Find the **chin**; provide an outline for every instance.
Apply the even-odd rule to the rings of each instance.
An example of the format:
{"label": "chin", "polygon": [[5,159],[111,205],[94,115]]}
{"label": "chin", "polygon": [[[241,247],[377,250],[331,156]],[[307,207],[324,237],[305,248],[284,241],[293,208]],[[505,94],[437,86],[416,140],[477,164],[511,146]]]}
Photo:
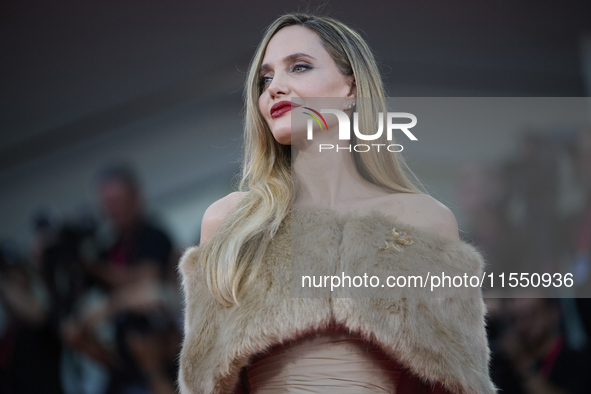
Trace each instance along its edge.
{"label": "chin", "polygon": [[273,136],[277,142],[283,145],[291,145],[291,127],[287,128],[281,128],[280,130],[276,130],[272,132]]}
{"label": "chin", "polygon": [[291,136],[289,135],[282,135],[280,136],[275,136],[276,141],[282,145],[291,145]]}

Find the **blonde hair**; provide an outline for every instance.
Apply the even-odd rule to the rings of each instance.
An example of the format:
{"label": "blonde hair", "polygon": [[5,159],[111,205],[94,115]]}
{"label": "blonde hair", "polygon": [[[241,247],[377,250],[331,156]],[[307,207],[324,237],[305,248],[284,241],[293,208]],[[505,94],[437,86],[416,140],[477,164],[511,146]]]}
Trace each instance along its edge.
{"label": "blonde hair", "polygon": [[[291,147],[276,142],[258,107],[258,99],[262,92],[259,82],[259,71],[268,43],[277,31],[288,26],[296,25],[305,27],[317,33],[342,74],[354,76],[358,97],[364,98],[357,108],[360,122],[360,130],[376,130],[376,113],[386,113],[385,93],[379,70],[371,50],[359,34],[341,22],[328,17],[303,14],[282,15],[267,28],[252,60],[247,74],[244,92],[245,110],[244,137],[244,155],[239,190],[247,192],[236,210],[230,213],[215,236],[202,246],[203,267],[211,294],[222,304],[228,306],[239,305],[239,300],[255,276],[269,243],[290,211],[293,189],[298,185],[291,172]],[[407,166],[402,156],[395,154],[374,153],[370,152],[352,153],[358,171],[365,179],[387,190],[405,193],[426,193],[420,182]],[[376,142],[387,144],[386,135]]]}

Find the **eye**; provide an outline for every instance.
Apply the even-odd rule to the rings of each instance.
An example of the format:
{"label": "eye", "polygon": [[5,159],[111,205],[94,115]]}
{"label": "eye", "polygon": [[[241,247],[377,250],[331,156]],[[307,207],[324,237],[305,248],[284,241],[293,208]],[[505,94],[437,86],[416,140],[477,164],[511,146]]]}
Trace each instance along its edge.
{"label": "eye", "polygon": [[291,71],[296,72],[300,72],[308,70],[312,68],[310,65],[302,63],[297,63],[299,64],[295,64],[291,67]]}
{"label": "eye", "polygon": [[[289,71],[298,73],[303,72],[309,70],[313,68],[311,65],[303,63],[296,63],[289,67]],[[272,81],[273,78],[267,75],[264,75],[259,78],[259,86],[261,90],[264,90],[268,84]]]}
{"label": "eye", "polygon": [[271,82],[272,79],[273,78],[265,75],[259,78],[259,86],[262,88],[264,88],[267,84]]}

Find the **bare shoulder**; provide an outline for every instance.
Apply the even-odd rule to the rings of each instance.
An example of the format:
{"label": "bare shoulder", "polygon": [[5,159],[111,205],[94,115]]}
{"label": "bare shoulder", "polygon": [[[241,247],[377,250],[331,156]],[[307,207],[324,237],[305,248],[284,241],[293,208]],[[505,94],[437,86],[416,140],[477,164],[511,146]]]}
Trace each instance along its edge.
{"label": "bare shoulder", "polygon": [[425,194],[405,194],[402,196],[398,193],[395,198],[397,203],[402,205],[403,207],[401,220],[407,223],[436,234],[455,241],[460,241],[459,235],[457,221],[452,211],[445,205],[433,197]]}
{"label": "bare shoulder", "polygon": [[206,210],[202,219],[201,229],[200,244],[204,243],[216,234],[224,220],[233,210],[237,208],[246,193],[244,192],[233,192],[211,204]]}

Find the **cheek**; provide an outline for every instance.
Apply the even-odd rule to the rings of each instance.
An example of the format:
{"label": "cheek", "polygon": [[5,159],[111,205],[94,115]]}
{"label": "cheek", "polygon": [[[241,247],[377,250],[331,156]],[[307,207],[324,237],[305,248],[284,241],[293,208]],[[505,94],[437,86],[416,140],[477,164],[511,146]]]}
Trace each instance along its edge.
{"label": "cheek", "polygon": [[258,108],[260,113],[263,118],[267,121],[267,117],[264,115],[269,112],[267,108],[269,105],[269,100],[263,95],[259,96],[258,103]]}
{"label": "cheek", "polygon": [[317,73],[314,77],[307,81],[307,83],[305,87],[307,92],[315,92],[312,94],[308,95],[308,97],[342,97],[346,96],[350,89],[347,79],[337,70],[330,70],[323,73]]}
{"label": "cheek", "polygon": [[269,111],[265,111],[266,106],[267,104],[265,100],[263,99],[259,99],[258,106],[259,114],[263,121],[266,126],[269,127],[269,120],[265,114]]}

